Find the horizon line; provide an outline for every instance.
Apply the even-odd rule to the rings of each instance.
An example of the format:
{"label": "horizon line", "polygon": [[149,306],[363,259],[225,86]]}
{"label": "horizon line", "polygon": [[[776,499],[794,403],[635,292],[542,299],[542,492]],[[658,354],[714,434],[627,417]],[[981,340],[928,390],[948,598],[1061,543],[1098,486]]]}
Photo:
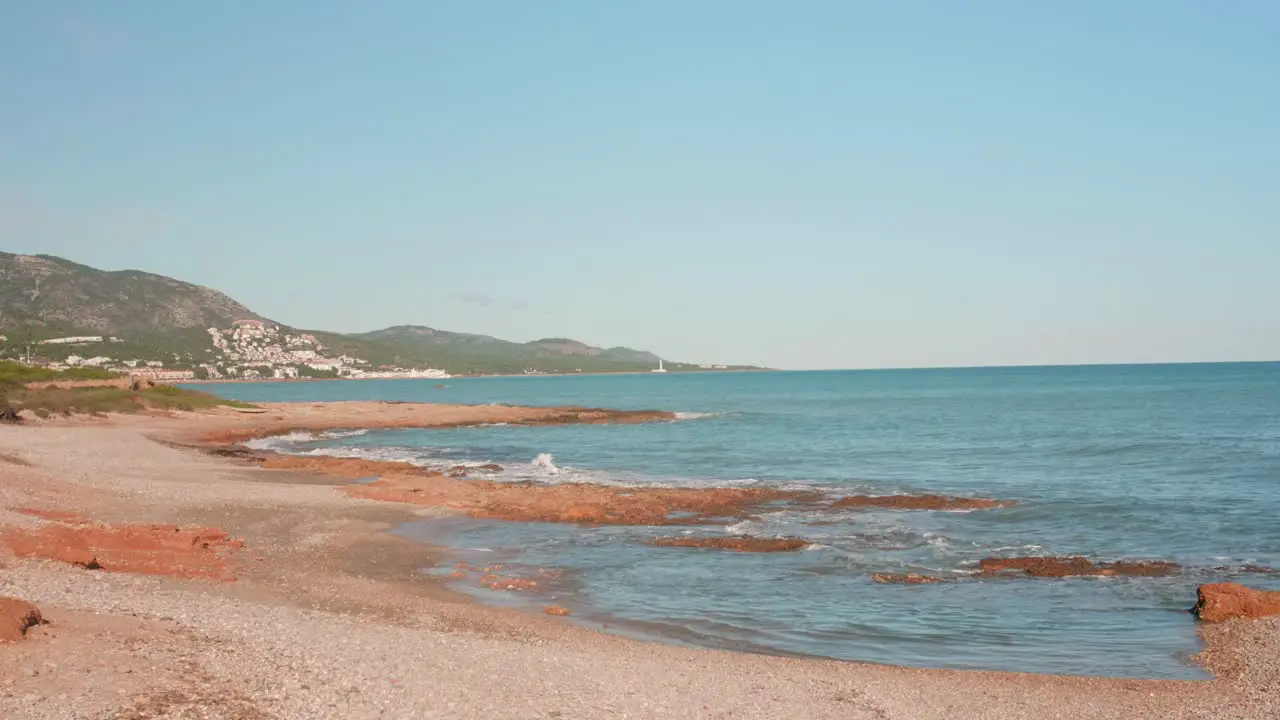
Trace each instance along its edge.
{"label": "horizon line", "polygon": [[865,372],[888,371],[937,370],[960,370],[1038,368],[1079,368],[1102,367],[1137,366],[1223,365],[1228,364],[1280,364],[1280,358],[1260,360],[1205,360],[1183,361],[1123,361],[1101,362],[1001,364],[901,366],[791,369],[781,368],[765,368],[765,371],[784,372]]}

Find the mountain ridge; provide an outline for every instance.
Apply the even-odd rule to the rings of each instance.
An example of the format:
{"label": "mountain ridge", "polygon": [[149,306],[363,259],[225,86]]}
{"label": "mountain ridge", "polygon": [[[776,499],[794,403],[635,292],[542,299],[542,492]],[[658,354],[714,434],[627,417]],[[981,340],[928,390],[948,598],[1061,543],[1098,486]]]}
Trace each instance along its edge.
{"label": "mountain ridge", "polygon": [[[117,354],[130,353],[148,361],[163,356],[169,365],[196,367],[222,352],[209,337],[209,328],[230,330],[243,321],[258,321],[267,326],[277,326],[279,338],[312,337],[318,348],[355,357],[374,367],[438,368],[453,374],[489,374],[531,372],[609,372],[650,370],[659,363],[658,354],[626,347],[601,348],[570,338],[552,337],[521,343],[485,335],[442,330],[424,325],[397,325],[356,334],[302,329],[271,320],[217,290],[142,270],[103,270],[51,255],[21,255],[0,251],[0,336],[13,336],[0,343],[0,354],[14,355],[14,345],[36,345],[53,359],[70,354],[39,341],[55,337],[80,335],[119,339],[110,349]],[[709,369],[692,364],[665,362],[671,369]]]}
{"label": "mountain ridge", "polygon": [[178,330],[227,324],[240,319],[266,319],[214,289],[139,270],[105,271],[51,255],[22,255],[0,252],[0,327],[35,325],[94,331],[102,333]]}

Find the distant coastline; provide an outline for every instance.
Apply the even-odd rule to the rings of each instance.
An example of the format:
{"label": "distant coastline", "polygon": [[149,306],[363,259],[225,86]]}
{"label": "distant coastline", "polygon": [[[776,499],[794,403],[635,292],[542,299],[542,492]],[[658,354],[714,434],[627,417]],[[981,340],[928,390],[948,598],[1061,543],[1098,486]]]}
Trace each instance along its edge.
{"label": "distant coastline", "polygon": [[440,381],[464,379],[527,377],[568,377],[591,376],[636,375],[703,375],[733,373],[755,373],[784,372],[775,368],[753,368],[727,369],[709,370],[669,370],[661,374],[650,371],[617,371],[544,373],[506,373],[460,374],[442,378],[422,377],[339,377],[317,378],[230,378],[181,380],[173,384],[180,385],[271,383],[305,383],[347,381],[402,380],[435,381],[439,384],[446,384]]}

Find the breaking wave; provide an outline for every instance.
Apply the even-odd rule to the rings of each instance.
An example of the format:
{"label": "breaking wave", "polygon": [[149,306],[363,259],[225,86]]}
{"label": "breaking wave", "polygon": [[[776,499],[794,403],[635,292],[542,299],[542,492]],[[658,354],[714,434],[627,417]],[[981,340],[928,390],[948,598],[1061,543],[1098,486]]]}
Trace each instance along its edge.
{"label": "breaking wave", "polygon": [[554,474],[560,474],[560,468],[553,462],[553,456],[549,453],[541,453],[535,457],[530,464],[535,468],[539,468]]}
{"label": "breaking wave", "polygon": [[362,436],[368,434],[369,429],[354,429],[352,430],[332,430],[320,434],[320,439],[338,439],[356,437]]}
{"label": "breaking wave", "polygon": [[309,443],[357,437],[368,433],[368,429],[356,429],[352,430],[333,430],[316,433],[304,431],[295,431],[284,434],[253,439],[243,442],[244,446],[251,449],[287,452],[290,448]]}
{"label": "breaking wave", "polygon": [[308,432],[291,432],[286,434],[252,439],[247,441],[242,444],[250,449],[261,450],[278,451],[283,452],[297,445],[316,441],[316,436]]}

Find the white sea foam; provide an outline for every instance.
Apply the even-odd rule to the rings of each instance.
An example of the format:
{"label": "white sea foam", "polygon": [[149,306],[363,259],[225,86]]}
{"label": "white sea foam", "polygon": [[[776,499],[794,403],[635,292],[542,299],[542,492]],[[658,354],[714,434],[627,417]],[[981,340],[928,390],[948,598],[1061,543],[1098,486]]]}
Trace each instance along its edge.
{"label": "white sea foam", "polygon": [[327,431],[321,434],[321,438],[330,439],[338,439],[362,436],[367,434],[370,430],[366,429],[354,429],[352,430],[333,430]]}
{"label": "white sea foam", "polygon": [[[338,445],[315,447],[301,447],[311,443],[321,443],[367,434],[367,430],[340,430],[316,434],[300,432],[249,441],[248,446],[255,449],[298,455],[349,458],[407,463],[421,467],[459,466],[472,467],[494,463],[504,465],[505,471],[490,478],[496,481],[518,482],[527,481],[550,484],[580,483],[627,488],[659,487],[696,488],[753,486],[761,482],[755,478],[708,478],[657,476],[640,473],[590,469],[559,465],[551,453],[538,453],[529,464],[513,463],[506,460],[480,457],[460,457],[463,451],[449,447],[353,446]],[[812,489],[810,485],[796,484],[793,489]]]}
{"label": "white sea foam", "polygon": [[362,459],[367,460],[395,462],[402,462],[418,466],[427,466],[439,462],[415,449],[391,446],[362,448],[354,447],[325,447],[296,452],[299,455]]}
{"label": "white sea foam", "polygon": [[1031,556],[1036,556],[1044,554],[1046,550],[1046,547],[1036,544],[1026,544],[1018,546],[1003,546],[988,549],[986,552],[992,554],[1016,552],[1022,555]]}
{"label": "white sea foam", "polygon": [[252,439],[245,442],[244,446],[253,449],[260,450],[283,451],[295,445],[316,441],[316,436],[308,432],[291,432],[286,434]]}
{"label": "white sea foam", "polygon": [[674,416],[676,420],[691,420],[715,417],[722,413],[708,412],[675,412]]}
{"label": "white sea foam", "polygon": [[260,450],[270,450],[280,452],[287,452],[291,447],[303,444],[326,440],[342,439],[360,436],[369,433],[367,429],[357,429],[353,430],[332,430],[315,434],[305,431],[296,431],[283,434],[248,440],[243,444],[248,448]]}

